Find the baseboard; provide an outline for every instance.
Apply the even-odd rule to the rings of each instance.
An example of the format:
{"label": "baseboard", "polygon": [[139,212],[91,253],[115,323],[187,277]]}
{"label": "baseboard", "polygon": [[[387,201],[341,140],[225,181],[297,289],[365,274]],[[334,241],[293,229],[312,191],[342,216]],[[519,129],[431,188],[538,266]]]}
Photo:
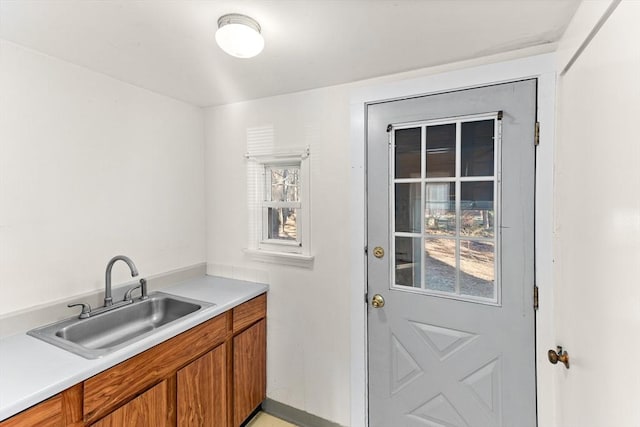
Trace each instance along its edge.
{"label": "baseboard", "polygon": [[245,427],[251,423],[258,413],[259,414],[262,410],[262,409],[261,405],[258,405],[252,412],[245,420],[245,421],[240,424],[240,427]]}
{"label": "baseboard", "polygon": [[309,413],[268,398],[262,403],[262,411],[294,424],[299,427],[344,427],[339,424],[329,421]]}
{"label": "baseboard", "polygon": [[[2,315],[0,319],[0,338],[24,332],[34,328],[74,316],[74,312],[67,307],[68,303],[82,302],[87,303],[94,307],[102,306],[104,290],[95,290],[78,295],[67,296],[58,300]],[[159,290],[180,282],[206,275],[206,263],[201,263],[152,276],[146,276],[149,291]],[[112,288],[114,299],[122,298],[126,290],[137,281]]]}

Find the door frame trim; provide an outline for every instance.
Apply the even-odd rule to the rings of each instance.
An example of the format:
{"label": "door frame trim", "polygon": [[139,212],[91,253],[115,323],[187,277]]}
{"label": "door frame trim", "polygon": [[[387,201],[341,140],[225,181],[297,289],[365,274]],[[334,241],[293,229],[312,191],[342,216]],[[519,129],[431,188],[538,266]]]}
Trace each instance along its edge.
{"label": "door frame trim", "polygon": [[368,427],[367,364],[367,312],[364,297],[367,290],[365,245],[366,241],[366,182],[366,149],[367,105],[385,101],[471,88],[531,78],[538,78],[537,109],[537,120],[541,122],[540,143],[536,150],[535,239],[535,277],[542,303],[536,314],[536,373],[538,425],[555,425],[555,377],[545,357],[547,348],[553,347],[555,341],[553,287],[553,194],[556,76],[556,53],[549,53],[503,62],[461,69],[418,78],[374,85],[355,89],[350,95],[350,164],[351,168],[350,187],[351,194],[350,213],[351,238],[350,243],[351,267],[350,278],[351,406],[351,427]]}

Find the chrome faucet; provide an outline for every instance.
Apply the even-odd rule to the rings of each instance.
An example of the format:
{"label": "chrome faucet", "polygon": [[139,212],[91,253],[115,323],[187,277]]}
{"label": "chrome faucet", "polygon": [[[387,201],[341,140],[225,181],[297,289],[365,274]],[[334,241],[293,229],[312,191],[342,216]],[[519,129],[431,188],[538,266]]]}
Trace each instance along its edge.
{"label": "chrome faucet", "polygon": [[139,284],[134,286],[127,290],[123,300],[114,304],[112,296],[111,273],[113,266],[119,260],[124,261],[129,267],[133,278],[139,275],[138,271],[132,260],[126,256],[119,255],[112,258],[107,265],[105,277],[105,287],[104,306],[94,309],[88,304],[82,303],[68,304],[68,308],[78,306],[83,308],[78,318],[85,319],[114,309],[134,303],[132,296],[135,289],[140,289],[141,293],[139,300],[144,300],[148,298],[147,293],[147,283],[146,279],[140,279]]}
{"label": "chrome faucet", "polygon": [[134,263],[129,257],[121,255],[117,255],[111,259],[108,263],[106,268],[105,279],[105,286],[104,307],[108,307],[113,305],[112,291],[111,282],[111,273],[113,266],[115,262],[120,260],[125,262],[129,267],[131,272],[131,276],[134,277],[138,276],[138,271]]}

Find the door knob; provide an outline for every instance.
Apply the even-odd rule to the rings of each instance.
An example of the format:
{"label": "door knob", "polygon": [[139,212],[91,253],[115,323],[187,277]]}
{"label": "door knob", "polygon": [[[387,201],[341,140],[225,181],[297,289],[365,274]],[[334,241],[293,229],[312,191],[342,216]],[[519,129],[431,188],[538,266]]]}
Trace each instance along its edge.
{"label": "door knob", "polygon": [[383,297],[379,294],[377,294],[373,296],[371,303],[374,308],[381,308],[385,305],[385,301]]}
{"label": "door knob", "polygon": [[559,362],[563,363],[568,370],[570,366],[569,360],[569,356],[567,352],[562,350],[564,349],[560,346],[557,346],[557,351],[553,350],[552,349],[548,351],[548,358],[551,364],[556,364]]}
{"label": "door knob", "polygon": [[385,253],[383,248],[379,246],[378,246],[376,247],[375,247],[373,252],[375,257],[377,258],[381,258],[384,257],[384,253]]}

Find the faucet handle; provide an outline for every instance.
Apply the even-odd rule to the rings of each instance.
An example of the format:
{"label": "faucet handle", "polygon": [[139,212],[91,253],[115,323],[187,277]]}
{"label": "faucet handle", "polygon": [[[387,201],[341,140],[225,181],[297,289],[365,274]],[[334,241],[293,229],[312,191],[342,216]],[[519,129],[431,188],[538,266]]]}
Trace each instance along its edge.
{"label": "faucet handle", "polygon": [[82,307],[82,311],[78,317],[81,319],[89,318],[90,316],[91,311],[91,307],[89,304],[83,303],[76,303],[72,304],[68,304],[67,307],[72,308],[70,307],[80,306]]}
{"label": "faucet handle", "polygon": [[140,298],[142,300],[148,299],[147,282],[148,281],[144,278],[141,278],[139,282],[140,283],[141,291],[142,294]]}
{"label": "faucet handle", "polygon": [[144,300],[148,298],[147,293],[147,286],[146,279],[142,279],[141,278],[139,284],[132,287],[127,290],[124,296],[123,300],[126,301],[132,301],[132,294],[136,289],[140,289],[141,293],[140,300]]}
{"label": "faucet handle", "polygon": [[123,301],[132,301],[132,293],[137,289],[141,288],[141,286],[139,285],[135,285],[127,290],[124,296]]}

